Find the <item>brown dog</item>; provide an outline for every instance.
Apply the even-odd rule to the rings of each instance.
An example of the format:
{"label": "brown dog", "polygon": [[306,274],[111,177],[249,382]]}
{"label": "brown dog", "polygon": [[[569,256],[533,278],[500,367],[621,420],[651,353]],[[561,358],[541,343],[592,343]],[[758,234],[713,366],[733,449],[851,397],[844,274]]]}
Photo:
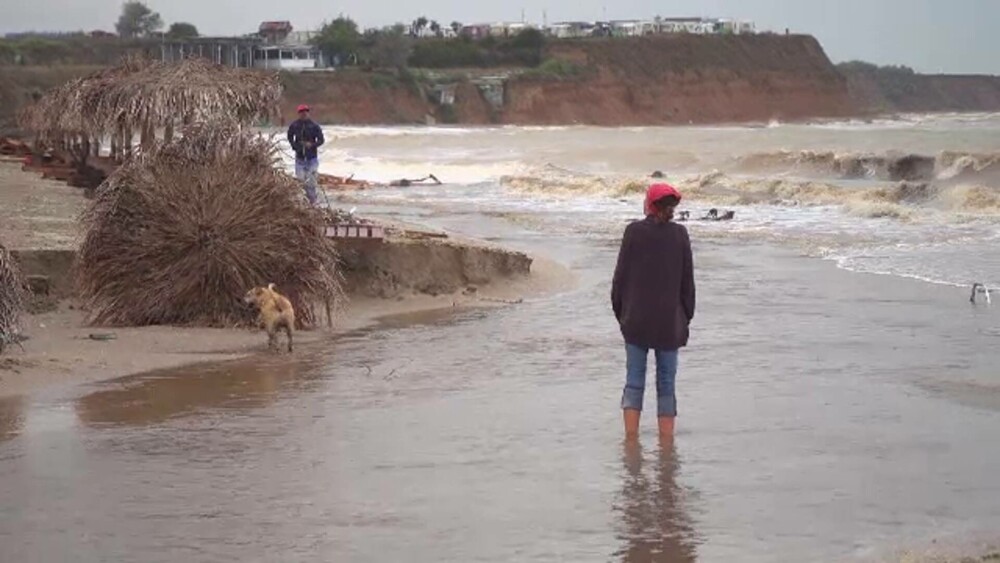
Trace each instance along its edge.
{"label": "brown dog", "polygon": [[244,303],[255,306],[259,312],[259,322],[268,333],[268,346],[272,349],[277,349],[278,343],[277,331],[283,327],[286,331],[288,342],[287,348],[290,353],[293,349],[293,334],[295,322],[295,314],[291,302],[285,297],[275,291],[273,282],[266,287],[256,287],[248,291],[244,297]]}

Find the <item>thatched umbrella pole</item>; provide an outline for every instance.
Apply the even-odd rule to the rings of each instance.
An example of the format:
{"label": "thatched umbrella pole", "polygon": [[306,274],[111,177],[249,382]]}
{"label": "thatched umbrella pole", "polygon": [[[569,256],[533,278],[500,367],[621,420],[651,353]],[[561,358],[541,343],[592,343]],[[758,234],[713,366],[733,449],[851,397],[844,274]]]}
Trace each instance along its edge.
{"label": "thatched umbrella pole", "polygon": [[87,161],[91,154],[91,149],[90,136],[86,134],[82,134],[80,138],[81,145],[80,150],[80,167],[82,168],[87,165]]}
{"label": "thatched umbrella pole", "polygon": [[140,134],[140,143],[143,150],[147,150],[151,149],[153,144],[155,141],[155,133],[153,128],[147,120],[141,127]]}
{"label": "thatched umbrella pole", "polygon": [[24,309],[29,293],[27,285],[13,256],[4,246],[0,243],[0,354],[9,344],[20,344],[20,329],[19,318]]}

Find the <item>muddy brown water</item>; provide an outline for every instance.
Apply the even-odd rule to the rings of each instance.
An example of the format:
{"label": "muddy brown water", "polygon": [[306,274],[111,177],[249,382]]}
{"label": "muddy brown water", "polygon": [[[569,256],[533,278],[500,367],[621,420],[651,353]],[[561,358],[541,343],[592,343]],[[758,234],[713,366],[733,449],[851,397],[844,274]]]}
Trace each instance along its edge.
{"label": "muddy brown water", "polygon": [[555,257],[580,275],[576,288],[500,309],[452,310],[401,318],[284,356],[147,374],[64,392],[0,401],[0,561],[785,561],[865,559],[943,539],[1000,530],[1000,451],[993,447],[999,422],[996,336],[999,317],[943,287],[837,270],[833,265],[761,245],[697,241],[700,306],[691,347],[681,356],[679,433],[673,447],[660,447],[646,418],[639,447],[622,444],[619,406],[623,353],[607,304],[608,281],[617,249],[614,237],[590,234],[557,238],[501,218],[426,212],[416,219]]}

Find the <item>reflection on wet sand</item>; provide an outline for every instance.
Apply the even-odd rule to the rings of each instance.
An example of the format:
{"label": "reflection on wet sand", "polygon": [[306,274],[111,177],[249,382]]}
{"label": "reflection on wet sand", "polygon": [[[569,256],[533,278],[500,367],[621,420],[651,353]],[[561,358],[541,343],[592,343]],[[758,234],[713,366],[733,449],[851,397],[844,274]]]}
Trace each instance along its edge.
{"label": "reflection on wet sand", "polygon": [[25,398],[18,396],[14,397],[0,398],[0,443],[14,438],[21,432],[24,422]]}
{"label": "reflection on wet sand", "polygon": [[629,563],[652,562],[687,562],[696,560],[697,539],[682,500],[682,493],[675,481],[680,462],[673,443],[662,443],[657,451],[658,457],[652,480],[643,470],[644,457],[642,446],[637,442],[627,440],[623,447],[623,460],[624,470],[621,496],[615,512],[621,528],[619,534],[622,545],[613,557]]}
{"label": "reflection on wet sand", "polygon": [[287,357],[256,358],[213,366],[209,365],[149,374],[121,380],[116,388],[100,390],[82,397],[76,401],[76,411],[82,423],[92,426],[112,425],[139,426],[158,423],[170,418],[192,414],[204,409],[226,407],[251,408],[264,406],[275,402],[282,384],[318,372],[307,362]]}

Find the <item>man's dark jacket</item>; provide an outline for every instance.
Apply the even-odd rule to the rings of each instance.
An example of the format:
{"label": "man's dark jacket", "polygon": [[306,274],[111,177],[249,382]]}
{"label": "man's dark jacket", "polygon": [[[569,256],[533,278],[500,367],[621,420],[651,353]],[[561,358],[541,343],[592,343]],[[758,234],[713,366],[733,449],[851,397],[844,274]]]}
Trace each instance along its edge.
{"label": "man's dark jacket", "polygon": [[[320,126],[310,119],[304,120],[299,119],[293,122],[289,127],[287,137],[290,144],[295,153],[296,159],[302,161],[312,160],[318,158],[318,152],[317,148],[324,143],[324,138],[322,130]],[[303,142],[309,142],[313,144],[307,148],[303,146]]]}
{"label": "man's dark jacket", "polygon": [[688,343],[689,325],[695,314],[695,290],[692,253],[689,236],[684,226],[672,222],[662,223],[651,217],[631,224],[625,229],[612,286],[612,305],[626,343],[653,349],[676,350]]}

